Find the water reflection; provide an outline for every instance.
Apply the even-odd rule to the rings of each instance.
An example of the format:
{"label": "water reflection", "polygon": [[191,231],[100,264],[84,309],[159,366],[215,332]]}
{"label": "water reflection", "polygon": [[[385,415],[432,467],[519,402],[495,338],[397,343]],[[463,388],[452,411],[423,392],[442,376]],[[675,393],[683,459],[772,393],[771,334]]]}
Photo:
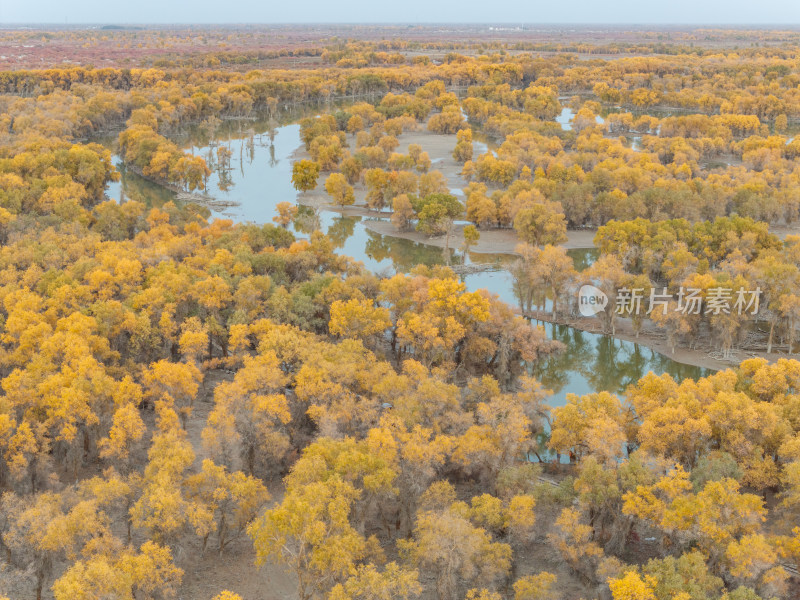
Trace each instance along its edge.
{"label": "water reflection", "polygon": [[585,394],[597,391],[606,391],[622,395],[627,387],[651,371],[658,375],[668,373],[677,380],[703,377],[713,372],[708,369],[682,364],[638,344],[617,339],[610,336],[581,331],[568,326],[540,323],[545,329],[549,336],[565,344],[565,352],[542,359],[533,366],[532,375],[541,381],[544,386],[554,392],[547,402],[553,406],[562,405],[566,400],[566,393]]}
{"label": "water reflection", "polygon": [[106,190],[107,196],[120,202],[131,201],[141,202],[149,207],[160,207],[167,202],[174,201],[176,194],[160,185],[156,184],[125,168],[124,164],[115,155],[114,162],[121,176],[120,181],[108,183]]}
{"label": "water reflection", "polygon": [[337,249],[344,247],[346,240],[352,236],[355,230],[356,218],[352,217],[340,216],[335,218],[328,228],[327,233],[328,237],[333,241],[334,245]]}
{"label": "water reflection", "polygon": [[[405,239],[382,235],[370,230],[366,231],[368,238],[364,250],[366,256],[370,259],[386,265],[390,264],[395,271],[407,273],[416,266],[420,264],[430,266],[446,263],[444,249]],[[455,250],[449,249],[450,262],[454,262]]]}
{"label": "water reflection", "polygon": [[[567,131],[573,130],[572,121],[576,113],[571,107],[563,107],[559,115],[555,117],[555,121],[560,125],[562,130]],[[604,117],[600,115],[595,115],[595,122],[599,125],[603,125],[605,121]]]}
{"label": "water reflection", "polygon": [[[269,223],[276,214],[275,206],[282,201],[304,202],[291,185],[292,154],[300,145],[298,113],[276,117],[264,116],[252,121],[229,121],[192,128],[183,138],[183,145],[195,154],[207,157],[214,169],[208,183],[209,193],[218,200],[225,200],[235,204],[214,214],[241,222]],[[566,352],[540,361],[533,367],[533,374],[555,393],[549,402],[555,406],[563,403],[567,392],[581,394],[603,390],[622,393],[626,386],[651,370],[658,374],[667,372],[679,379],[703,376],[706,370],[684,365],[643,347],[606,336],[582,332],[569,327],[545,324],[549,335],[565,344]],[[301,206],[291,229],[303,237],[318,228],[328,234],[339,252],[361,261],[370,271],[383,275],[409,271],[418,264],[432,265],[445,263],[444,251],[439,247],[377,233],[368,227],[370,221],[386,221],[386,216],[365,217],[353,216]],[[160,206],[169,201],[175,201],[175,194],[125,169],[117,157],[115,162],[122,173],[121,181],[108,185],[107,196],[120,200],[136,200],[150,206]],[[506,270],[492,270],[462,276],[469,290],[488,289],[510,304],[517,304],[512,292],[511,277]],[[514,259],[513,255],[470,252],[464,259],[468,263],[494,264],[501,269]],[[598,249],[574,249],[568,251],[578,272],[587,268],[598,256]],[[449,258],[452,263],[461,262],[460,253],[451,248]],[[319,107],[303,109],[312,112]]]}
{"label": "water reflection", "polygon": [[599,257],[600,252],[599,248],[576,248],[567,250],[567,254],[572,258],[574,267],[578,272],[582,272],[593,264]]}

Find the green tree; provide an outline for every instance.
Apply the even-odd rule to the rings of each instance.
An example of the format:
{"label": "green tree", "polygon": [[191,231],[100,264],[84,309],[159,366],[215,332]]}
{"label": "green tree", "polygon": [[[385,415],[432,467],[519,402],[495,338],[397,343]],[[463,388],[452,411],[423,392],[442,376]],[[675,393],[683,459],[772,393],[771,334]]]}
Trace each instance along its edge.
{"label": "green tree", "polygon": [[445,193],[434,193],[412,201],[418,219],[417,230],[432,236],[445,234],[445,255],[449,263],[449,243],[454,220],[462,215],[464,211],[464,206],[454,195]]}
{"label": "green tree", "polygon": [[519,210],[514,219],[514,227],[521,239],[534,246],[539,246],[547,244],[556,245],[566,241],[566,221],[560,204],[556,202],[545,201]]}
{"label": "green tree", "polygon": [[316,162],[304,159],[294,163],[292,174],[292,183],[295,189],[304,193],[311,190],[315,189],[317,185],[317,181],[320,174],[320,165]]}
{"label": "green tree", "polygon": [[327,179],[325,183],[325,188],[327,192],[332,198],[335,204],[342,207],[353,204],[355,200],[354,191],[353,187],[348,184],[345,176],[340,173],[332,173]]}
{"label": "green tree", "polygon": [[476,244],[480,239],[480,233],[474,225],[466,225],[463,230],[462,257],[462,263],[464,263],[471,247]]}

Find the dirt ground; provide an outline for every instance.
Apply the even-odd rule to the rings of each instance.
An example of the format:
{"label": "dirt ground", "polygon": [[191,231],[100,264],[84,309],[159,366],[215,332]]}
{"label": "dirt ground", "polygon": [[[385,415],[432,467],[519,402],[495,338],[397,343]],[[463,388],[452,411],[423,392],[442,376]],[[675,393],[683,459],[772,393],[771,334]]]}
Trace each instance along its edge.
{"label": "dirt ground", "polygon": [[[431,170],[438,170],[447,178],[449,187],[457,193],[463,196],[462,190],[468,183],[460,176],[461,166],[450,156],[457,141],[455,135],[445,135],[435,134],[426,130],[424,124],[417,124],[417,131],[408,131],[398,136],[399,145],[395,151],[402,154],[407,154],[409,145],[418,143],[431,159]],[[331,210],[342,210],[332,205],[324,187],[324,174],[320,179],[316,189],[305,193],[298,196],[298,202],[304,205]],[[367,190],[363,183],[358,183],[354,186],[355,194],[355,204],[351,207],[346,207],[343,212],[347,214],[362,214],[351,211],[366,210],[372,214],[376,214],[367,207],[365,199]],[[300,146],[292,155],[292,160],[311,159],[304,146]],[[349,150],[352,154],[356,152],[354,136],[348,135]],[[476,142],[476,157],[480,147]]]}
{"label": "dirt ground", "polygon": [[[419,124],[417,130],[403,133],[398,139],[400,143],[395,152],[407,154],[409,145],[418,143],[431,159],[431,170],[439,170],[446,178],[451,191],[464,201],[462,189],[469,183],[460,175],[462,166],[450,156],[457,141],[455,135],[441,135],[427,131],[425,124]],[[321,176],[317,189],[298,195],[297,201],[301,204],[315,208],[338,212],[344,215],[353,215],[389,218],[392,214],[390,210],[376,211],[369,208],[366,203],[366,186],[362,183],[354,184],[355,204],[345,207],[339,207],[332,204],[324,188],[324,180]],[[514,254],[519,241],[514,229],[489,229],[480,231],[480,240],[471,248],[472,252],[490,254]],[[388,221],[368,221],[365,227],[380,234],[410,240],[442,248],[446,245],[444,236],[430,237],[416,231],[400,232]],[[562,246],[567,249],[594,248],[595,229],[567,230],[567,240]],[[772,226],[770,230],[782,240],[789,235],[800,235],[800,224]],[[450,248],[458,248],[463,242],[463,224],[456,224],[450,239]],[[308,152],[301,145],[292,155],[292,160],[310,159]],[[348,136],[349,149],[353,154],[356,150],[353,136]],[[481,142],[475,142],[475,158],[482,150]]]}
{"label": "dirt ground", "polygon": [[[489,229],[480,231],[480,240],[474,245],[470,247],[470,252],[489,254],[516,254],[516,248],[520,242],[514,230],[510,229]],[[407,239],[434,246],[444,248],[445,236],[429,237],[416,231],[400,232],[390,223],[385,221],[370,221],[365,223],[366,228],[383,235]],[[568,241],[561,245],[567,249],[594,248],[593,238],[596,232],[592,230],[574,230],[567,232]],[[463,225],[456,224],[453,229],[450,239],[450,248],[458,248],[463,242]]]}
{"label": "dirt ground", "polygon": [[[200,542],[191,535],[192,542],[176,553],[176,564],[185,570],[182,584],[176,596],[178,600],[210,600],[222,591],[227,590],[237,593],[245,600],[284,600],[296,597],[296,581],[282,566],[272,563],[259,567],[255,566],[255,553],[251,539],[244,533],[240,538],[232,542],[221,556],[217,553],[213,536],[209,541],[209,546],[203,554]],[[207,372],[204,384],[187,424],[186,430],[197,456],[194,467],[199,469],[203,459],[208,457],[204,453],[201,435],[213,406],[213,390],[222,381],[231,379],[232,375],[220,370]],[[283,488],[280,480],[268,484],[272,505],[283,498]]]}
{"label": "dirt ground", "polygon": [[[460,174],[462,166],[450,156],[457,140],[455,135],[435,134],[426,130],[424,125],[418,125],[418,130],[403,133],[398,139],[400,143],[395,152],[407,154],[409,145],[418,143],[431,159],[431,170],[438,170],[447,178],[449,188],[463,201],[463,190],[468,183]],[[298,195],[298,203],[316,208],[338,212],[342,214],[390,218],[391,211],[374,211],[366,205],[366,186],[362,183],[354,184],[355,204],[343,208],[330,204],[330,198],[324,188],[324,180],[321,176],[317,189]],[[480,240],[471,248],[472,252],[490,254],[513,254],[520,241],[513,229],[489,229],[480,231]],[[445,236],[430,237],[417,231],[400,232],[388,221],[370,221],[364,224],[369,229],[383,235],[392,236],[443,248],[445,244]],[[594,248],[594,230],[567,231],[568,239],[563,245],[566,249],[581,248]],[[456,224],[450,239],[450,248],[458,248],[463,242],[463,224]],[[293,160],[311,159],[308,153],[302,145],[292,155]],[[356,150],[352,136],[347,136],[351,153]],[[479,142],[475,142],[475,157],[484,149]]]}
{"label": "dirt ground", "polygon": [[260,568],[255,565],[255,554],[252,543],[249,538],[243,537],[230,545],[222,556],[214,550],[207,550],[204,556],[198,559],[200,547],[187,551],[186,560],[179,563],[185,572],[182,584],[176,596],[178,600],[211,600],[224,589],[238,594],[245,600],[287,600],[296,598],[296,580],[280,566],[275,564],[267,564]]}
{"label": "dirt ground", "polygon": [[781,240],[785,240],[790,235],[796,236],[800,235],[800,225],[796,224],[787,225],[773,226],[770,227],[770,232],[778,236]]}

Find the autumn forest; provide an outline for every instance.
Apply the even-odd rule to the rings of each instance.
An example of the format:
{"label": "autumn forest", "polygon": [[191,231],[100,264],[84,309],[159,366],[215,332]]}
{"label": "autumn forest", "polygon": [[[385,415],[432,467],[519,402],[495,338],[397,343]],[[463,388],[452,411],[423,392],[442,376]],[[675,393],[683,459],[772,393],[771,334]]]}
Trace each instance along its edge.
{"label": "autumn forest", "polygon": [[[599,32],[407,26],[174,27],[0,28],[0,598],[7,600],[787,600],[800,597],[800,55],[800,30],[618,27]],[[589,316],[581,305],[585,285],[607,300],[606,309]]]}

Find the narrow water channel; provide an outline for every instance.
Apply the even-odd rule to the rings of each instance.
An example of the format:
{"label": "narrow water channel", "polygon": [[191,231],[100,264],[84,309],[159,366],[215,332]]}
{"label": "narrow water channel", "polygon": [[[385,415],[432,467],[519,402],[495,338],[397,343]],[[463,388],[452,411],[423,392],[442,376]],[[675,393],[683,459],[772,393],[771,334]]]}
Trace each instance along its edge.
{"label": "narrow water channel", "polygon": [[[303,202],[291,184],[292,154],[301,144],[298,124],[294,123],[270,129],[265,121],[258,121],[231,128],[213,141],[190,139],[185,147],[204,157],[213,156],[219,143],[226,145],[232,152],[229,168],[223,170],[214,170],[208,184],[208,191],[215,199],[230,201],[234,205],[213,213],[211,217],[228,218],[236,222],[271,223],[278,202]],[[549,336],[563,342],[567,348],[562,354],[539,361],[534,368],[534,374],[554,394],[549,402],[553,407],[563,404],[568,393],[583,394],[602,390],[619,393],[650,370],[657,374],[668,373],[679,379],[700,377],[709,374],[709,370],[680,363],[640,345],[608,336],[584,332],[564,325],[544,324]],[[383,275],[409,271],[418,264],[444,264],[443,250],[435,246],[377,233],[366,227],[368,220],[388,217],[343,216],[337,212],[324,210],[320,212],[321,227],[333,240],[339,252],[362,262],[372,272]],[[120,182],[108,184],[107,195],[111,199],[136,200],[156,207],[175,199],[174,193],[125,169],[116,155],[115,162],[122,175]],[[510,275],[504,270],[467,274],[463,278],[469,290],[486,289],[510,304],[515,304]],[[569,250],[579,271],[589,265],[596,256],[596,249]],[[472,253],[465,262],[496,262],[501,266],[513,258],[508,255],[489,255]],[[293,228],[298,235],[306,235],[297,222]]]}

